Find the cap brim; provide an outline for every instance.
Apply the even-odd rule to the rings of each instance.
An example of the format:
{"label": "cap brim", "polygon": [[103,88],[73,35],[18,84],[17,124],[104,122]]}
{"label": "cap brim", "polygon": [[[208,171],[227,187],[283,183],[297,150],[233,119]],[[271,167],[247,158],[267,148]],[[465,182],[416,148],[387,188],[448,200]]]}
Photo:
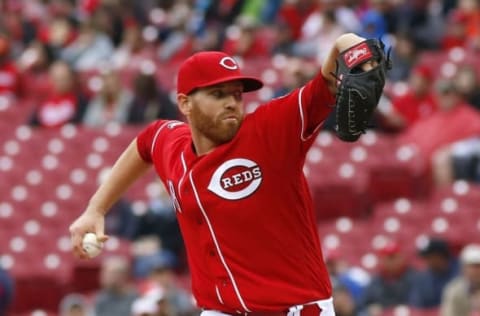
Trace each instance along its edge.
{"label": "cap brim", "polygon": [[249,92],[261,89],[264,85],[262,81],[254,77],[242,76],[229,76],[231,77],[226,77],[213,81],[206,83],[201,86],[196,87],[199,88],[204,88],[224,83],[232,81],[241,81],[244,87],[244,91],[242,92]]}

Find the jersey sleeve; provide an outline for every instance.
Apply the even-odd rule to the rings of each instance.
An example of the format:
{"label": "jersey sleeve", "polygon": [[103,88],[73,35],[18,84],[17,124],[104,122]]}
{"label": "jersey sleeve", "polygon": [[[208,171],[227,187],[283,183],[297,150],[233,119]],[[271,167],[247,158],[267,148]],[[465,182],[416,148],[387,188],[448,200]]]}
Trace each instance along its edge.
{"label": "jersey sleeve", "polygon": [[151,123],[137,135],[137,149],[139,154],[144,161],[149,163],[153,163],[153,156],[152,158],[154,146],[156,142],[162,140],[158,138],[163,127],[169,122],[164,120],[158,120]]}
{"label": "jersey sleeve", "polygon": [[263,136],[267,141],[267,146],[271,146],[273,151],[278,154],[291,155],[295,149],[300,149],[300,153],[305,154],[313,142],[321,126],[334,107],[335,103],[335,97],[328,88],[326,81],[320,71],[316,76],[304,86],[295,90],[284,96],[274,99],[268,103],[258,108],[255,113],[257,124]]}
{"label": "jersey sleeve", "polygon": [[326,81],[320,71],[316,77],[305,86],[297,90],[298,94],[298,110],[300,117],[301,139],[304,141],[311,137],[321,126],[334,107],[336,100],[334,95],[330,91]]}

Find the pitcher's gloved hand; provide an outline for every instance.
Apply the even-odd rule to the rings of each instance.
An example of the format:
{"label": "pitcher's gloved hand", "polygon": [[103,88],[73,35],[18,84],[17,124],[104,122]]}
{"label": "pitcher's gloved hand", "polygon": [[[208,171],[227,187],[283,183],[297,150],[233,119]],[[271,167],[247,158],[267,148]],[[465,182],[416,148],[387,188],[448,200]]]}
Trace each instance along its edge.
{"label": "pitcher's gloved hand", "polygon": [[336,132],[339,138],[344,141],[353,142],[357,140],[365,131],[374,111],[377,106],[385,84],[386,71],[391,68],[391,62],[388,53],[386,57],[384,50],[384,45],[381,41],[374,39],[368,39],[340,53],[337,59],[337,71],[335,75],[338,81],[336,100]]}

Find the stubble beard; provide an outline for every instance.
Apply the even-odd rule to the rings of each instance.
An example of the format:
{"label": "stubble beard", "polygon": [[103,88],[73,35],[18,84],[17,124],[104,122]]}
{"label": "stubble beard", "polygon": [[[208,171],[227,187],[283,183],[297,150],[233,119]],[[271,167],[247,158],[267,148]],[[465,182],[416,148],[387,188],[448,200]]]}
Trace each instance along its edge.
{"label": "stubble beard", "polygon": [[203,112],[199,106],[193,106],[191,114],[190,119],[192,127],[210,140],[218,145],[225,143],[233,139],[238,131],[243,120],[243,115],[236,113],[238,120],[226,121],[222,120],[222,116],[213,117],[209,116]]}

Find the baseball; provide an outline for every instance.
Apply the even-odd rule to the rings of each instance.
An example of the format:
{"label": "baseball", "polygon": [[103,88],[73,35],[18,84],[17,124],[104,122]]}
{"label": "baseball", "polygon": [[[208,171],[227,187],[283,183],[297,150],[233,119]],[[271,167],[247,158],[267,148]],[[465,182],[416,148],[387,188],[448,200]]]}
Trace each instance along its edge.
{"label": "baseball", "polygon": [[84,235],[82,243],[82,246],[85,251],[90,258],[92,258],[98,256],[101,252],[103,247],[103,243],[99,242],[95,233],[88,233]]}

